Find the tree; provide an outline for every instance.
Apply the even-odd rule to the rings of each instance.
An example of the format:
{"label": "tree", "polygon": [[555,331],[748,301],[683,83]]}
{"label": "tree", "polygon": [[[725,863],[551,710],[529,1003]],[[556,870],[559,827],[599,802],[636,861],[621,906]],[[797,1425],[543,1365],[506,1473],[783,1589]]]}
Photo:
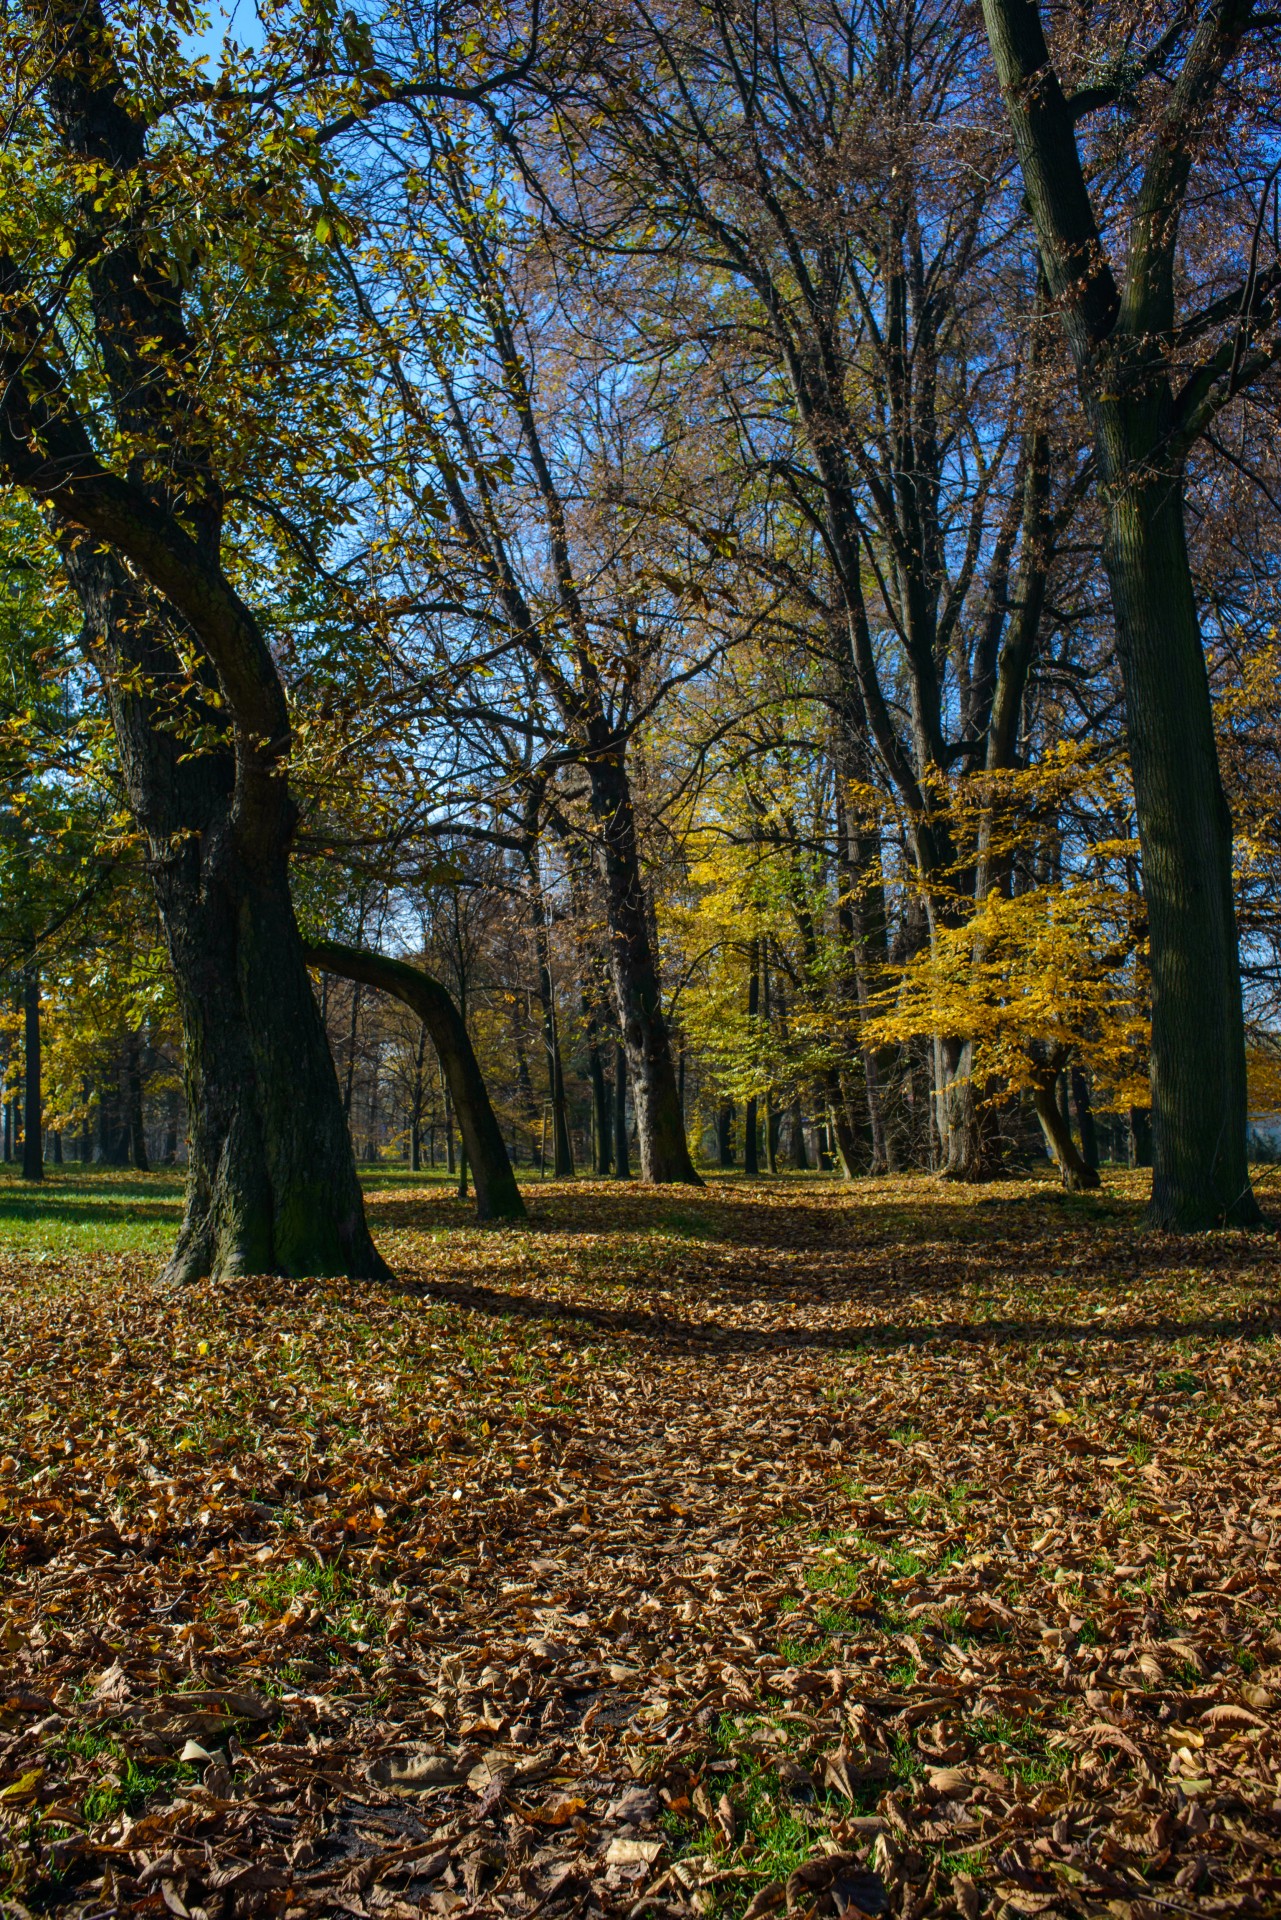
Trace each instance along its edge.
{"label": "tree", "polygon": [[[1222,114],[1230,74],[1239,101],[1252,91],[1246,65],[1262,61],[1263,86],[1275,85],[1276,15],[1247,0],[1216,0],[1204,9],[1178,8],[1161,31],[1140,11],[1107,12],[1101,34],[1067,54],[1082,83],[1067,92],[1051,57],[1036,0],[983,0],[983,12],[1050,294],[1062,318],[1092,434],[1105,530],[1104,552],[1127,700],[1127,723],[1151,931],[1154,1170],[1150,1217],[1155,1226],[1188,1228],[1258,1220],[1246,1159],[1246,1075],[1239,959],[1232,887],[1232,831],[1217,760],[1206,665],[1183,516],[1189,452],[1219,412],[1281,357],[1277,299],[1281,262],[1262,268],[1258,248],[1275,169],[1265,164],[1272,115],[1256,91],[1248,127],[1237,114],[1229,135]],[[1245,138],[1254,152],[1232,156],[1237,176],[1264,180],[1253,228],[1236,232],[1237,273],[1223,272],[1223,252],[1206,248],[1210,274],[1195,269],[1180,241],[1194,183],[1210,192],[1225,218],[1239,211],[1213,185],[1213,164],[1225,138]],[[1099,114],[1111,118],[1093,143],[1088,129]]]}
{"label": "tree", "polygon": [[[1107,832],[1127,810],[1122,770],[1064,748],[1030,772],[977,776],[956,804],[1006,824],[989,842],[991,858],[1021,872],[1021,885],[993,889],[956,925],[901,968],[898,981],[880,995],[868,1028],[880,1040],[898,1041],[945,1029],[964,1037],[976,1085],[989,1088],[989,1099],[1027,1094],[1068,1189],[1097,1188],[1097,1169],[1076,1146],[1058,1094],[1066,1070],[1089,1075],[1093,1106],[1120,1112],[1142,1104],[1149,1034],[1149,985],[1143,905],[1131,883],[1134,847],[1120,834]],[[992,787],[999,784],[1006,793],[995,803]]]}
{"label": "tree", "polygon": [[[631,738],[680,672],[662,658],[672,626],[671,583],[644,576],[640,534],[612,471],[620,390],[604,367],[594,394],[587,356],[582,405],[556,407],[565,355],[540,285],[536,238],[512,207],[511,182],[483,129],[415,108],[405,114],[405,143],[397,151],[389,229],[373,258],[351,265],[352,298],[366,352],[381,356],[404,433],[384,489],[384,548],[402,568],[409,617],[436,616],[438,624],[420,626],[416,644],[431,662],[437,718],[463,729],[487,728],[503,744],[496,757],[513,768],[522,760],[527,792],[569,767],[582,770],[588,818],[575,820],[597,872],[608,928],[608,964],[637,1120],[643,1178],[698,1184],[688,1151],[654,941],[628,757]],[[466,345],[456,355],[443,351],[435,286],[443,274]],[[554,1107],[561,1114],[549,997],[543,994]],[[557,1167],[568,1171],[568,1132],[557,1119]],[[531,868],[531,915],[541,944],[539,890]],[[410,619],[400,616],[399,648],[412,646]],[[524,823],[509,837],[529,847]],[[419,476],[432,469],[430,496]],[[645,602],[664,602],[650,619]]]}
{"label": "tree", "polygon": [[[186,1214],[168,1270],[173,1278],[266,1271],[379,1275],[386,1271],[371,1242],[329,1052],[307,972],[289,893],[288,854],[297,816],[286,779],[291,725],[283,685],[261,621],[235,586],[224,553],[227,496],[201,383],[208,358],[222,360],[217,333],[201,338],[208,310],[187,293],[238,222],[261,217],[250,183],[205,166],[172,125],[157,133],[163,95],[152,75],[126,67],[120,39],[98,4],[55,3],[10,21],[7,49],[20,140],[11,151],[6,227],[0,252],[0,461],[9,480],[47,508],[84,615],[85,646],[105,689],[131,805],[143,831],[183,1022],[190,1149]],[[39,188],[18,205],[11,185],[26,172]],[[49,321],[71,303],[84,324],[60,329]]]}
{"label": "tree", "polygon": [[504,1142],[466,1026],[448,992],[428,972],[407,962],[333,942],[312,942],[307,950],[310,963],[395,996],[416,1013],[431,1036],[450,1088],[476,1190],[477,1217],[482,1220],[523,1219],[526,1214]]}
{"label": "tree", "polygon": [[[679,331],[681,352],[698,343],[738,439],[736,457],[774,496],[763,565],[810,608],[830,661],[830,702],[847,768],[875,757],[897,796],[932,939],[955,918],[958,866],[971,849],[953,847],[934,793],[953,770],[1009,763],[1029,676],[1042,643],[1046,583],[1082,492],[1074,419],[1061,413],[1051,434],[1041,383],[1041,298],[1016,237],[1017,212],[983,161],[990,136],[969,80],[981,34],[967,8],[918,0],[900,8],[861,3],[842,12],[791,0],[764,21],[727,4],[637,9],[592,46],[589,79],[555,93],[545,199],[577,244],[628,255],[652,298],[642,339]],[[993,1172],[962,1040],[940,1033],[934,1051],[938,1116],[951,1176],[976,1180]]]}

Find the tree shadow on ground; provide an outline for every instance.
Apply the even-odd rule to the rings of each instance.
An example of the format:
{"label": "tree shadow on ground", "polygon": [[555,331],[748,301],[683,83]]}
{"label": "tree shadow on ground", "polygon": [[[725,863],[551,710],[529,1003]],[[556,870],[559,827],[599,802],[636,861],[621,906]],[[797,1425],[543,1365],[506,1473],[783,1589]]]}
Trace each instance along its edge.
{"label": "tree shadow on ground", "polygon": [[176,1226],[182,1211],[184,1182],[182,1172],[164,1168],[145,1175],[133,1169],[48,1167],[41,1183],[22,1183],[15,1170],[5,1169],[0,1174],[0,1222],[56,1226],[89,1224],[118,1225],[133,1222],[170,1221]]}
{"label": "tree shadow on ground", "polygon": [[[1186,1279],[1204,1275],[1207,1287],[1241,1275],[1253,1289],[1281,1281],[1281,1246],[1272,1230],[1179,1235],[1141,1231],[1148,1177],[1119,1172],[1099,1196],[1073,1196],[1032,1179],[979,1190],[946,1186],[928,1178],[844,1185],[817,1178],[785,1183],[726,1182],[714,1193],[675,1196],[669,1191],[598,1182],[527,1188],[529,1223],[493,1229],[478,1227],[467,1203],[450,1194],[371,1195],[370,1214],[375,1230],[431,1232],[441,1236],[465,1229],[492,1236],[493,1266],[502,1271],[505,1246],[531,1238],[568,1241],[567,1279],[618,1285],[641,1292],[674,1285],[688,1298],[806,1302],[827,1297],[873,1302],[928,1287],[944,1301],[960,1289],[1034,1287],[1054,1281],[1112,1292],[1172,1271]],[[687,1268],[676,1250],[663,1277],[616,1245],[619,1235],[691,1247]],[[597,1268],[593,1241],[615,1241]]]}
{"label": "tree shadow on ground", "polygon": [[1151,1316],[1105,1323],[1048,1317],[885,1321],[820,1327],[770,1328],[737,1327],[713,1320],[701,1321],[650,1311],[589,1305],[491,1287],[434,1280],[395,1282],[396,1291],[436,1303],[445,1302],[494,1317],[540,1322],[555,1321],[620,1338],[640,1339],[677,1354],[713,1353],[760,1354],[886,1350],[934,1344],[997,1346],[1112,1342],[1124,1345],[1213,1338],[1273,1338],[1281,1333],[1281,1297],[1253,1312]]}

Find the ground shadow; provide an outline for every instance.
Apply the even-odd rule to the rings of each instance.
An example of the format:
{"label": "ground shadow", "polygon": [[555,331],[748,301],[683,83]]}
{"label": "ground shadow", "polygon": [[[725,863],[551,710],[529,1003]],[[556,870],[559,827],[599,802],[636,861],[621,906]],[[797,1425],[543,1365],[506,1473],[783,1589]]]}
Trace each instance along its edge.
{"label": "ground shadow", "polygon": [[444,1302],[495,1317],[538,1322],[556,1321],[619,1337],[640,1338],[679,1354],[707,1353],[772,1354],[791,1351],[847,1352],[941,1344],[988,1346],[1109,1341],[1122,1344],[1208,1338],[1272,1338],[1281,1332],[1281,1298],[1255,1312],[1215,1315],[1164,1316],[1105,1323],[1052,1318],[932,1319],[823,1327],[741,1328],[713,1320],[699,1321],[647,1311],[591,1305],[444,1280],[403,1281],[388,1283],[397,1293],[437,1303]]}

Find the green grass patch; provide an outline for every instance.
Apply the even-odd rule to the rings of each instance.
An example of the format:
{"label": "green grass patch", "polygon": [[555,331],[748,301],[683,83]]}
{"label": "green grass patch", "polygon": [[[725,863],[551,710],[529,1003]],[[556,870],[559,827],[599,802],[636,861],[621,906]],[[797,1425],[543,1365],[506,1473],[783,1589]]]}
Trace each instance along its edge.
{"label": "green grass patch", "polygon": [[976,1717],[971,1723],[971,1733],[983,1746],[994,1746],[1000,1750],[996,1757],[1005,1774],[1026,1786],[1049,1785],[1060,1779],[1067,1767],[1067,1755],[1050,1746],[1047,1732],[1041,1724],[1030,1719],[1018,1720],[1004,1712]]}

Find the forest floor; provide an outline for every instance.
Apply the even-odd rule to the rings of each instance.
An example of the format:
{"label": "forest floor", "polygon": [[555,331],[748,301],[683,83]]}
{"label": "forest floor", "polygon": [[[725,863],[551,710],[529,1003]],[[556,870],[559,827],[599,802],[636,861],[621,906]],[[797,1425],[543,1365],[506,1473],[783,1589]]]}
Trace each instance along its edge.
{"label": "forest floor", "polygon": [[372,1178],[371,1215],[396,1284],[245,1282],[163,1290],[154,1275],[179,1205],[174,1180],[66,1171],[34,1198],[0,1179],[0,1913],[231,1915],[765,1915],[1182,1915],[1281,1914],[1281,1242],[1276,1234],[1143,1237],[1136,1178],[1115,1173],[1100,1197],[1070,1198],[1033,1179],[959,1192],[921,1179],[714,1181],[701,1194],[533,1184],[528,1227],[482,1230],[441,1183]]}

